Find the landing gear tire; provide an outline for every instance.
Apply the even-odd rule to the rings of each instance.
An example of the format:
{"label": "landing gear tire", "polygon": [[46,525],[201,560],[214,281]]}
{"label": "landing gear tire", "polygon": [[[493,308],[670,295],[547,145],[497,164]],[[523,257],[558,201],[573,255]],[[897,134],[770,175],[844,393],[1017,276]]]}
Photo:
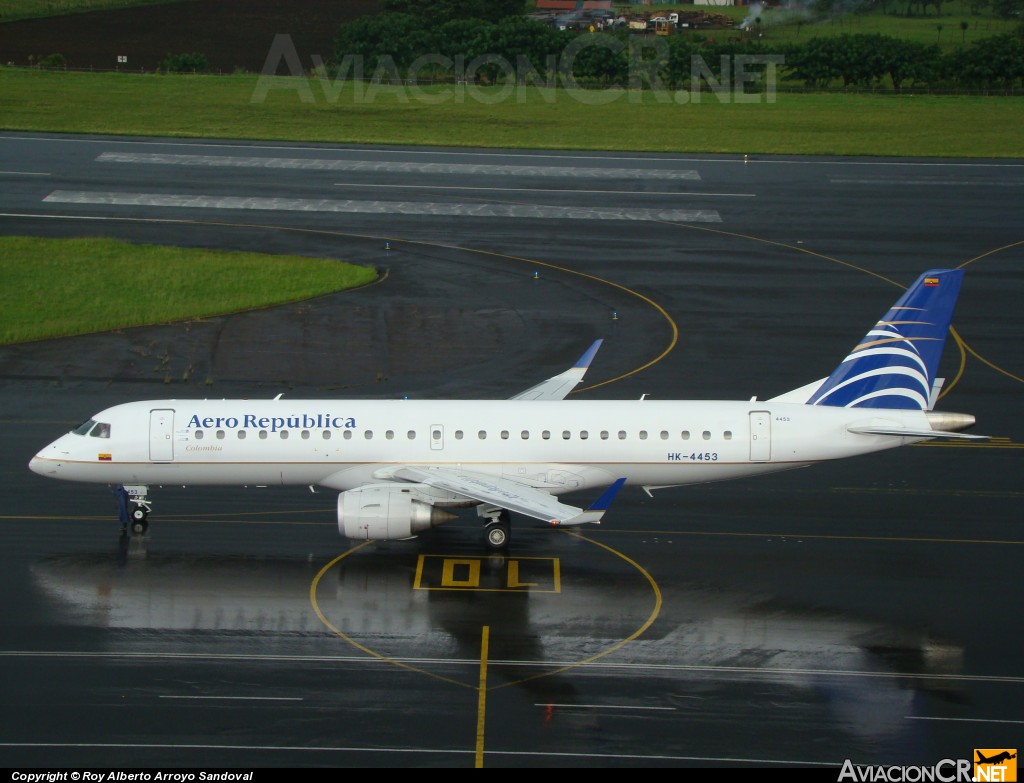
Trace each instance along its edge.
{"label": "landing gear tire", "polygon": [[510,526],[507,522],[495,521],[485,525],[485,543],[488,548],[492,550],[501,550],[506,549],[509,543],[510,535]]}
{"label": "landing gear tire", "polygon": [[131,518],[130,527],[131,532],[135,535],[142,535],[146,533],[148,529],[148,519],[147,521],[148,511],[139,505],[132,509],[130,514]]}

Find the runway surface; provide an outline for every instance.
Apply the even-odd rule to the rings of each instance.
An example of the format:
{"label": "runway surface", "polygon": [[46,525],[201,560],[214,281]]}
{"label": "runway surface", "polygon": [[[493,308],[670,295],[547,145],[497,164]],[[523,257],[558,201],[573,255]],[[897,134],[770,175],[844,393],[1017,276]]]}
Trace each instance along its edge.
{"label": "runway surface", "polygon": [[[7,601],[0,636],[5,695],[0,711],[0,758],[7,767],[613,767],[917,765],[973,756],[973,748],[1018,748],[1024,727],[1020,573],[1024,258],[1024,165],[1017,162],[777,158],[407,149],[0,134],[0,233],[46,236],[114,236],[134,241],[316,255],[375,265],[384,275],[376,286],[267,311],[0,349],[4,428],[0,583]],[[657,492],[624,491],[600,528],[552,530],[518,517],[507,557],[486,558],[472,514],[412,541],[353,546],[337,533],[334,493],[287,489],[156,488],[149,534],[120,540],[114,498],[105,488],[48,481],[26,469],[34,452],[104,406],[133,399],[237,396],[506,398],[565,368],[596,338],[605,338],[580,397],[766,399],[826,375],[922,270],[964,265],[966,275],[944,359],[946,392],[939,409],[973,413],[991,441],[978,445],[922,445],[771,477]],[[445,579],[445,566],[472,563],[473,584]],[[131,280],[96,280],[131,294]]]}

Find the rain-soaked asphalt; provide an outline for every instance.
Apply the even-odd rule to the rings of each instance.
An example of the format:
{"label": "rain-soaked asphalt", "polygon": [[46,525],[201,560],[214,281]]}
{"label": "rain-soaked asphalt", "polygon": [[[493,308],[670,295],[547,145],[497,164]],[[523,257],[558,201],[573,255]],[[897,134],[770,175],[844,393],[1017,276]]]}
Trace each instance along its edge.
{"label": "rain-soaked asphalt", "polygon": [[[138,241],[322,255],[378,266],[383,280],[369,288],[266,311],[0,349],[3,414],[0,665],[5,686],[0,715],[0,757],[8,767],[85,768],[818,766],[844,764],[930,765],[984,748],[1018,747],[1022,723],[1021,426],[1024,166],[1014,162],[737,159],[652,155],[408,150],[6,135],[0,138],[1,233],[47,236],[107,235]],[[57,483],[28,472],[27,461],[43,445],[105,406],[132,399],[245,396],[506,397],[564,369],[596,338],[605,338],[580,397],[765,399],[825,375],[922,270],[962,264],[968,269],[944,362],[948,393],[939,408],[973,413],[990,442],[973,446],[923,445],[772,477],[654,493],[624,491],[600,528],[552,530],[518,517],[507,556],[486,557],[472,512],[415,540],[354,546],[337,533],[334,493],[282,488],[154,488],[152,525],[146,537],[120,538],[114,497],[103,487]],[[132,280],[96,280],[132,296]]]}

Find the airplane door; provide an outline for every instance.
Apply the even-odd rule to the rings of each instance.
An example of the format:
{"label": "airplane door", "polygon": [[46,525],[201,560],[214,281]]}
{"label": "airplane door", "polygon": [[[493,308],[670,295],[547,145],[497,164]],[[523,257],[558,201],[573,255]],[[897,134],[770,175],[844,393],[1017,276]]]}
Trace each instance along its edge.
{"label": "airplane door", "polygon": [[174,409],[169,409],[151,409],[149,448],[151,461],[172,461],[174,457],[173,448],[173,431]]}
{"label": "airplane door", "polygon": [[444,442],[444,434],[443,425],[435,424],[430,426],[430,445],[432,450],[443,450]]}
{"label": "airplane door", "polygon": [[771,460],[771,437],[770,412],[764,411],[751,411],[749,415],[750,431],[750,460],[756,462],[762,462]]}

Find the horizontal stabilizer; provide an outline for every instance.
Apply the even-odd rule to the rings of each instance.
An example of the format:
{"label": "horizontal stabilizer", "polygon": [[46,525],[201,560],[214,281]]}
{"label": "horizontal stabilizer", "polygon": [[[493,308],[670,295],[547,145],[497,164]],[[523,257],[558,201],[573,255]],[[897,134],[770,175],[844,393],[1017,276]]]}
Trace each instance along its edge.
{"label": "horizontal stabilizer", "polygon": [[977,435],[955,432],[892,427],[858,426],[851,426],[846,429],[852,433],[861,434],[884,435],[898,437],[954,439],[987,440],[991,436]]}

